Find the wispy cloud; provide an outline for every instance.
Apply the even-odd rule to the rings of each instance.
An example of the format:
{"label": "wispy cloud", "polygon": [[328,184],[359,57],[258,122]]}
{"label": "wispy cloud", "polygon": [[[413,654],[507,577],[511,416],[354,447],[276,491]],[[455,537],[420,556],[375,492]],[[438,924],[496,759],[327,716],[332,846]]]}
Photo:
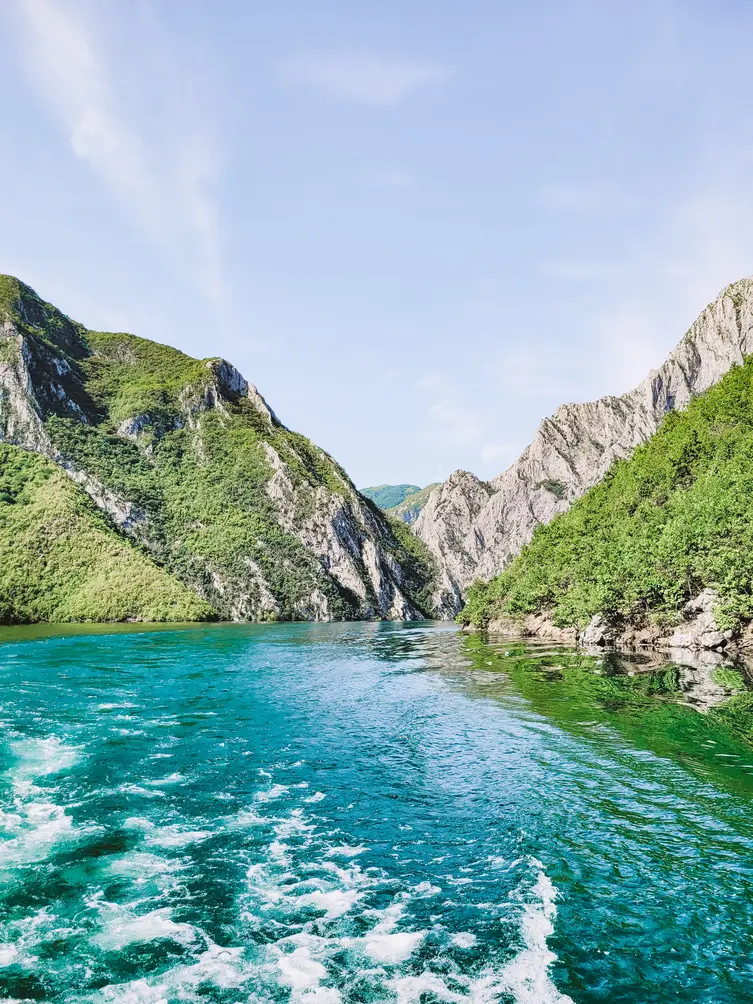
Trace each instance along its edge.
{"label": "wispy cloud", "polygon": [[[121,83],[109,66],[105,45],[92,12],[98,10],[73,0],[18,0],[22,38],[22,56],[30,77],[59,118],[75,156],[85,163],[118,199],[133,223],[169,255],[177,266],[190,268],[206,296],[217,302],[222,296],[221,228],[212,190],[217,171],[212,144],[197,122],[188,123],[180,137],[164,131],[161,141],[147,140],[143,126],[127,109]],[[169,59],[163,60],[162,70],[170,71]]]}
{"label": "wispy cloud", "polygon": [[524,349],[510,349],[499,352],[490,362],[490,366],[497,378],[498,386],[508,395],[519,400],[526,400],[542,398],[564,401],[577,392],[578,383],[577,374],[572,371],[572,358],[568,361],[566,354],[572,355],[566,346],[560,349],[547,344]]}
{"label": "wispy cloud", "polygon": [[459,390],[444,374],[433,372],[427,374],[419,380],[418,387],[429,400],[425,438],[447,445],[458,446],[470,446],[476,444],[484,431],[484,421],[479,411],[469,405]]}
{"label": "wispy cloud", "polygon": [[480,462],[498,469],[510,462],[519,453],[519,448],[509,442],[489,440],[498,432],[498,427],[490,414],[470,403],[461,389],[443,373],[431,372],[423,376],[416,385],[428,402],[423,437],[427,442],[433,443],[460,454],[462,465],[473,468]]}
{"label": "wispy cloud", "polygon": [[395,166],[382,166],[365,170],[364,175],[365,180],[372,186],[379,188],[402,190],[408,190],[416,187],[416,179],[413,173],[405,169]]}
{"label": "wispy cloud", "polygon": [[559,212],[568,212],[586,214],[621,211],[633,208],[639,205],[639,201],[635,196],[615,185],[599,182],[553,182],[541,186],[534,194],[534,203],[542,209]]}
{"label": "wispy cloud", "polygon": [[278,67],[280,78],[287,83],[311,88],[337,100],[366,105],[383,106],[395,106],[419,89],[446,80],[451,73],[448,68],[434,62],[383,57],[360,53],[325,56],[304,56],[292,57],[281,62]]}

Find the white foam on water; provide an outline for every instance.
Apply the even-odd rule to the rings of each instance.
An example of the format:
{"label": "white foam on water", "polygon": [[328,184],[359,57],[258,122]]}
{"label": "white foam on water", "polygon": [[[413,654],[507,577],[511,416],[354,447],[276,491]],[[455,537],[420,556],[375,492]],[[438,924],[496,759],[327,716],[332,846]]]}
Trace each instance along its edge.
{"label": "white foam on water", "polygon": [[17,945],[9,943],[4,944],[0,944],[0,967],[6,967],[14,963],[19,958],[19,949]]}
{"label": "white foam on water", "polygon": [[458,1004],[467,1004],[474,999],[464,993],[451,990],[441,977],[429,971],[426,971],[419,976],[400,976],[390,979],[387,984],[396,996],[396,1004],[420,1004],[426,994],[432,994],[434,999],[445,1002],[458,1002]]}
{"label": "white foam on water", "polygon": [[72,927],[69,922],[64,922],[47,907],[25,917],[9,919],[0,927],[0,968],[12,965],[34,970],[38,963],[38,953],[40,946],[47,942],[58,941],[82,933],[80,928]]}
{"label": "white foam on water", "polygon": [[303,800],[307,803],[317,803],[325,799],[326,795],[323,793],[318,791],[311,796]]}
{"label": "white foam on water", "polygon": [[140,796],[151,799],[156,798],[162,798],[166,797],[164,792],[157,790],[153,790],[143,786],[132,783],[124,783],[114,789],[114,793]]}
{"label": "white foam on water", "polygon": [[478,941],[474,934],[467,932],[460,932],[452,936],[451,941],[453,945],[462,949],[468,949],[474,947]]}
{"label": "white foam on water", "polygon": [[296,1004],[299,1000],[301,1004],[341,1004],[342,1000],[342,995],[336,988],[318,987],[296,996]]}
{"label": "white foam on water", "polygon": [[81,834],[74,826],[71,818],[64,808],[46,799],[47,792],[31,784],[18,784],[14,786],[13,812],[0,812],[0,832],[8,836],[0,845],[0,871],[7,871],[29,864],[45,860],[58,845],[78,838]]}
{"label": "white foam on water", "polygon": [[502,971],[499,978],[501,985],[512,994],[516,1004],[575,1004],[570,997],[559,992],[549,976],[549,968],[557,957],[548,947],[547,940],[553,932],[557,910],[556,903],[557,889],[546,874],[540,861],[532,858],[531,863],[537,870],[537,879],[532,891],[534,899],[525,905],[521,921],[521,935],[525,946]]}
{"label": "white foam on water", "polygon": [[5,773],[10,783],[10,800],[0,810],[0,836],[4,837],[0,846],[0,872],[7,873],[18,867],[45,860],[59,844],[78,839],[84,831],[77,829],[64,807],[54,801],[55,788],[41,787],[33,782],[56,775],[70,768],[81,759],[80,748],[68,746],[55,737],[43,739],[23,739],[10,744],[11,752],[16,756],[16,763]]}
{"label": "white foam on water", "polygon": [[425,931],[386,934],[372,933],[359,940],[365,954],[375,961],[391,965],[396,965],[406,961],[425,938]]}
{"label": "white foam on water", "polygon": [[200,985],[209,983],[221,989],[238,989],[246,983],[252,970],[243,960],[244,949],[239,947],[223,947],[216,944],[202,932],[207,948],[191,963],[179,965],[152,979],[137,979],[126,983],[106,985],[88,998],[97,1004],[170,1004],[174,1001],[206,1001],[206,994],[196,992]]}
{"label": "white foam on water", "polygon": [[154,884],[162,892],[176,891],[181,887],[182,875],[190,866],[190,861],[160,856],[147,851],[136,849],[111,858],[104,867],[104,873],[111,876],[127,878],[136,888]]}
{"label": "white foam on water", "polygon": [[101,901],[97,904],[103,919],[103,929],[91,939],[94,944],[107,951],[118,951],[133,943],[146,943],[164,939],[168,939],[186,946],[192,946],[197,940],[199,934],[193,925],[173,921],[171,908],[161,908],[142,915],[135,915],[126,907]]}
{"label": "white foam on water", "polygon": [[157,827],[145,836],[147,843],[151,846],[177,849],[200,843],[213,835],[211,830],[192,830],[183,828],[181,824],[175,824],[162,827]]}
{"label": "white foam on water", "polygon": [[327,851],[327,855],[334,857],[343,857],[347,858],[354,857],[363,853],[368,850],[367,846],[362,844],[355,846],[341,844],[332,846]]}
{"label": "white foam on water", "polygon": [[440,887],[433,885],[429,881],[424,881],[413,887],[413,890],[416,894],[422,897],[432,897],[438,895],[442,891]]}
{"label": "white foam on water", "polygon": [[289,786],[278,784],[274,784],[271,788],[256,792],[255,799],[260,802],[267,802],[277,799],[289,791]]}
{"label": "white foam on water", "polygon": [[277,964],[280,971],[280,982],[295,989],[310,988],[318,986],[322,979],[326,978],[328,974],[325,966],[311,956],[310,949],[302,945],[291,952],[280,957]]}
{"label": "white foam on water", "polygon": [[311,907],[324,913],[327,920],[339,918],[352,909],[361,898],[363,894],[356,889],[324,891],[318,889],[310,893],[304,894],[298,897],[296,902],[299,907]]}
{"label": "white foam on water", "polygon": [[81,758],[80,747],[69,747],[55,736],[42,739],[25,739],[10,743],[11,752],[17,759],[17,763],[9,772],[11,779],[38,778],[56,774],[68,769],[77,763]]}
{"label": "white foam on water", "polygon": [[183,774],[176,772],[162,779],[154,780],[145,782],[145,784],[151,787],[158,787],[183,783],[186,779]]}

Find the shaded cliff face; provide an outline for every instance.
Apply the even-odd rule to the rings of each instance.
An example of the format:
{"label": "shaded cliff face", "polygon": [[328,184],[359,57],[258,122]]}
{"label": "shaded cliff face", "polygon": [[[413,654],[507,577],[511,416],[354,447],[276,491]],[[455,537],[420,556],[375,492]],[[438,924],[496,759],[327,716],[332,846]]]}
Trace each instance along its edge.
{"label": "shaded cliff face", "polygon": [[427,615],[432,560],[407,529],[390,521],[358,493],[336,461],[302,436],[283,427],[257,390],[223,359],[194,360],[169,347],[125,334],[92,332],[71,321],[16,279],[0,276],[0,440],[47,456],[85,491],[124,536],[209,603],[219,617],[230,619],[292,618],[321,620],[359,618],[413,619]]}
{"label": "shaded cliff face", "polygon": [[500,572],[531,538],[536,525],[548,522],[601,479],[616,459],[624,458],[656,431],[667,411],[685,408],[692,396],[711,387],[735,364],[753,352],[753,279],[745,279],[726,288],[715,301],[705,309],[664,364],[630,392],[587,403],[563,405],[540,425],[531,444],[513,465],[486,485],[467,472],[457,471],[433,492],[415,525],[416,533],[435,555],[442,569],[435,599],[440,614],[452,617],[461,607],[466,590],[475,579],[488,580]]}

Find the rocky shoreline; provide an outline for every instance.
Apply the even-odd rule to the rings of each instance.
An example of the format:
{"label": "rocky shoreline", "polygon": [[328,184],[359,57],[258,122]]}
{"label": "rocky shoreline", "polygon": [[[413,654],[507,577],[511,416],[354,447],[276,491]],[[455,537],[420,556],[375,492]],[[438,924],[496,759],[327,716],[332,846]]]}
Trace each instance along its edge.
{"label": "rocky shoreline", "polygon": [[596,614],[584,629],[557,626],[546,613],[528,615],[523,618],[504,617],[491,620],[485,627],[486,633],[518,638],[536,638],[562,644],[578,646],[588,650],[615,649],[638,652],[661,652],[704,653],[719,658],[753,656],[753,622],[740,631],[722,630],[717,622],[715,610],[718,604],[718,597],[715,591],[707,588],[682,608],[682,620],[670,629],[656,625],[612,621],[601,614]]}

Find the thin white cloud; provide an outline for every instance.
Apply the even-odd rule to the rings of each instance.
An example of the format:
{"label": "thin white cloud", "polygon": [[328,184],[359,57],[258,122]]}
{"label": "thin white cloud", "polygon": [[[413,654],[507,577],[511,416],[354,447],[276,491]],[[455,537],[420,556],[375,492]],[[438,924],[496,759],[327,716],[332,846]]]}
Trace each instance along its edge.
{"label": "thin white cloud", "polygon": [[444,81],[450,74],[448,68],[433,62],[380,57],[363,53],[325,56],[306,56],[292,57],[281,62],[278,67],[280,77],[286,83],[308,87],[334,99],[359,104],[379,106],[394,106],[421,88]]}
{"label": "thin white cloud", "polygon": [[505,443],[489,444],[483,447],[480,452],[482,460],[488,463],[507,460],[510,461],[514,459],[516,451],[514,447]]}
{"label": "thin white cloud", "polygon": [[418,383],[418,387],[429,399],[426,427],[424,431],[424,438],[444,445],[459,446],[476,446],[485,430],[485,423],[479,411],[468,405],[458,388],[443,374],[434,372],[425,375]]}
{"label": "thin white cloud", "polygon": [[372,186],[379,188],[402,190],[408,190],[416,187],[416,179],[414,174],[407,170],[396,166],[384,166],[367,169],[364,173],[365,180]]}
{"label": "thin white cloud", "polygon": [[[28,75],[58,117],[66,133],[72,151],[113,192],[134,224],[173,259],[174,265],[191,269],[205,295],[216,302],[222,298],[221,231],[217,209],[211,191],[216,173],[211,144],[198,123],[188,123],[179,140],[165,130],[160,141],[147,140],[144,125],[123,106],[123,88],[108,64],[106,45],[97,30],[96,9],[75,0],[18,0],[23,45],[22,56]],[[162,72],[170,72],[170,58],[163,59]]]}
{"label": "thin white cloud", "polygon": [[564,282],[592,282],[618,278],[620,269],[615,263],[606,261],[592,261],[572,259],[566,260],[554,260],[543,263],[540,268],[543,275],[549,278],[560,280]]}
{"label": "thin white cloud", "polygon": [[497,376],[497,386],[511,397],[520,400],[544,398],[564,401],[577,393],[578,374],[572,372],[572,353],[566,345],[561,349],[542,345],[524,349],[501,350],[490,362],[490,368]]}
{"label": "thin white cloud", "polygon": [[617,186],[598,182],[567,183],[553,182],[541,186],[534,194],[534,201],[537,206],[546,210],[558,212],[570,212],[584,214],[622,211],[634,208],[639,205],[639,200],[633,195]]}

